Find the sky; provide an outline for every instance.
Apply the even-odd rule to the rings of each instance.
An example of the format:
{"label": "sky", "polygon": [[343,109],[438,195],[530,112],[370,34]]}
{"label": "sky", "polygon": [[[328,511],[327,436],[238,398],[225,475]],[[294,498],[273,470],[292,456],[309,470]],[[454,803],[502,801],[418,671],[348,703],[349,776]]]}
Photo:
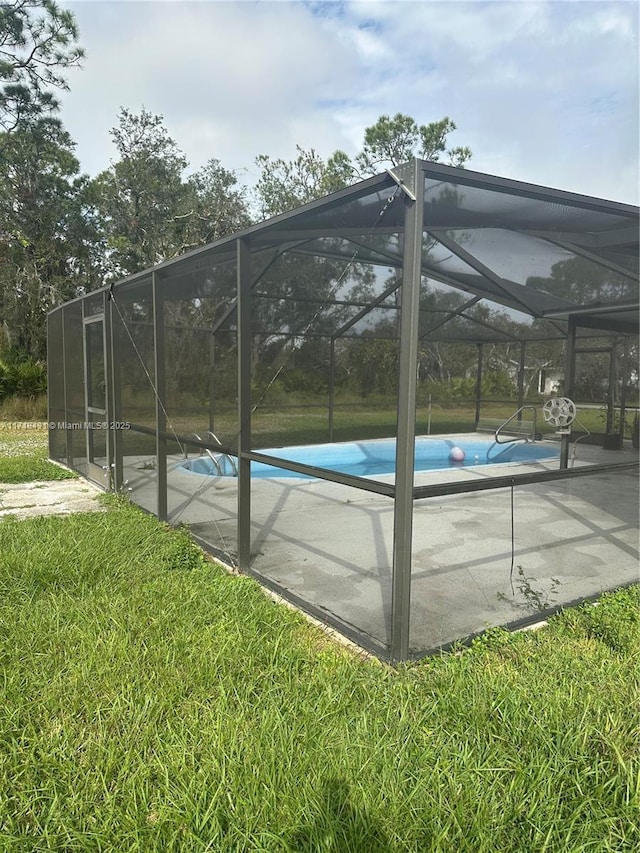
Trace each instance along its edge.
{"label": "sky", "polygon": [[128,0],[60,2],[75,13],[86,55],[82,68],[69,71],[70,92],[63,95],[61,118],[75,140],[82,170],[94,176],[117,157],[108,131],[116,125],[120,107],[162,115],[167,130],[185,154],[193,172],[215,157],[249,186],[259,177],[255,159],[260,153],[291,160],[298,145],[327,157],[339,147],[353,157],[362,147],[364,130],[384,114],[407,113],[422,125],[449,115],[457,125],[451,145],[468,145],[473,151],[469,169],[634,204],[639,204],[639,6],[636,0],[572,0],[527,2],[523,0],[386,0],[358,2],[288,2],[277,0],[156,0],[147,3]]}

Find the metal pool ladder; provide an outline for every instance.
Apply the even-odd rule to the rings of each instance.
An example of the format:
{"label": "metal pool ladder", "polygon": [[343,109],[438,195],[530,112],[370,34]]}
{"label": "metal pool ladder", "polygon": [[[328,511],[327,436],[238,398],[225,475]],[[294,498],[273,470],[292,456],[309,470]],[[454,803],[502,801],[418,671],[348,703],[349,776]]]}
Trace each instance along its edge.
{"label": "metal pool ladder", "polygon": [[[220,476],[226,476],[227,472],[223,471],[223,467],[221,464],[221,460],[228,460],[233,476],[238,477],[238,471],[236,463],[232,457],[227,452],[222,452],[215,454],[208,448],[202,448],[211,460]],[[221,448],[222,444],[218,437],[211,431],[209,430],[204,433],[204,436],[210,435]],[[200,441],[204,440],[197,433],[192,434]]]}
{"label": "metal pool ladder", "polygon": [[[515,441],[535,442],[537,434],[537,410],[535,406],[531,405],[523,405],[515,412],[495,429],[494,438],[496,444],[504,444]],[[525,410],[531,410],[533,414],[532,420],[526,421],[519,420],[517,424],[509,429],[509,425]],[[500,436],[503,432],[513,437],[507,438],[501,440]]]}

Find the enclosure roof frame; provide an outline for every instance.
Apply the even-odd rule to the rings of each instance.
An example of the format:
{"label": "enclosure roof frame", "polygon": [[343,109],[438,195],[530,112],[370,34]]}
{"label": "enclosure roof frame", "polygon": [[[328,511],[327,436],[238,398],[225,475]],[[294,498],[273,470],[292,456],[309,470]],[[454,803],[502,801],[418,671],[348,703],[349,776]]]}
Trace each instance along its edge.
{"label": "enclosure roof frame", "polygon": [[[424,160],[415,160],[366,179],[348,187],[129,276],[100,290],[118,290],[133,286],[155,275],[159,281],[210,269],[214,264],[234,261],[238,239],[246,240],[252,252],[287,247],[285,251],[348,260],[354,247],[358,255],[358,262],[393,268],[402,267],[402,246],[368,246],[362,223],[358,221],[358,202],[371,195],[390,193],[389,202],[401,188],[412,192],[411,183],[420,180],[440,182],[444,185],[488,192],[552,205],[550,210],[582,210],[594,215],[591,227],[577,226],[558,230],[550,219],[546,226],[544,209],[536,209],[537,222],[535,227],[514,226],[510,232],[539,243],[538,250],[547,245],[637,282],[638,232],[640,225],[640,212],[637,206]],[[421,273],[429,279],[536,318],[566,323],[570,316],[577,325],[609,333],[634,334],[638,332],[637,297],[614,310],[605,302],[600,310],[512,280],[496,272],[489,263],[475,256],[471,248],[454,239],[452,232],[475,230],[484,239],[488,229],[507,230],[503,223],[495,225],[493,212],[476,209],[465,211],[474,224],[444,225],[432,221],[428,207],[429,189],[425,193],[424,235],[456,255],[462,269],[438,269],[438,262],[425,256]],[[402,234],[404,222],[392,219],[381,227],[376,225],[376,235]],[[340,247],[322,245],[322,237],[340,237]],[[606,217],[615,217],[620,224],[608,226]],[[598,215],[604,217],[602,227],[595,227]],[[509,211],[507,207],[501,216],[508,219]],[[535,252],[537,243],[531,243],[531,251]],[[611,255],[598,257],[598,251]]]}

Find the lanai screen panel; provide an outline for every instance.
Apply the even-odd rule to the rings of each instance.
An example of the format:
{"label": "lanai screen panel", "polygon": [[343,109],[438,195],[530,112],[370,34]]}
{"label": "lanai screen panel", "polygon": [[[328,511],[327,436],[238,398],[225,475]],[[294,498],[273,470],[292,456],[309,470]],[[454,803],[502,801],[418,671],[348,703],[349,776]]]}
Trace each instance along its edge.
{"label": "lanai screen panel", "polygon": [[[394,297],[399,288],[397,265],[403,247],[398,225],[403,210],[398,186],[334,208],[331,214],[310,211],[294,224],[281,225],[287,240],[263,272],[252,260],[252,276],[260,275],[251,293],[253,406],[251,440],[253,450],[269,449],[271,458],[287,458],[288,448],[352,439],[361,449],[372,436],[396,435],[397,357],[397,304]],[[312,478],[282,477],[276,468],[271,476],[252,479],[251,570],[320,618],[331,620],[347,633],[385,655],[390,646],[393,507],[391,494],[393,473],[352,484],[328,481],[322,470]],[[365,380],[364,374],[383,358],[389,387],[363,388],[365,398],[370,391],[377,403],[373,418],[354,416],[353,403],[341,406],[341,394]],[[307,464],[339,471],[337,463],[310,460]],[[380,407],[387,407],[393,416],[381,424]],[[380,252],[388,244],[394,247],[390,258]],[[302,240],[303,232],[314,240]]]}
{"label": "lanai screen panel", "polygon": [[114,345],[113,358],[115,405],[118,420],[129,425],[127,429],[120,430],[118,437],[121,443],[123,487],[135,502],[154,513],[158,513],[158,462],[156,450],[156,378],[152,280],[151,276],[115,288],[110,303]]}
{"label": "lanai screen panel", "polygon": [[[72,424],[83,425],[86,420],[83,335],[83,300],[78,299],[65,305],[63,310],[65,392],[66,422]],[[67,448],[68,452],[67,463],[81,473],[86,474],[87,449],[86,444],[86,429],[72,429],[66,430]]]}
{"label": "lanai screen panel", "polygon": [[[257,449],[341,440],[337,425],[332,420],[331,411],[344,414],[341,401],[357,386],[380,350],[374,339],[389,336],[388,325],[392,327],[392,338],[397,334],[397,312],[393,294],[382,301],[385,307],[375,307],[394,281],[396,293],[399,287],[395,272],[359,260],[358,245],[351,244],[351,257],[313,257],[294,249],[280,253],[254,287],[251,300],[252,320],[252,389],[253,395],[252,446]],[[381,394],[391,394],[391,407],[395,400],[397,368],[392,365],[388,373],[394,387],[370,389]],[[364,348],[357,345],[358,340],[365,341]],[[363,387],[363,398],[370,393]]]}
{"label": "lanai screen panel", "polygon": [[415,501],[410,634],[410,654],[416,656],[495,626],[532,622],[552,608],[566,605],[638,581],[638,501],[637,470],[624,470],[467,494],[445,496]]}
{"label": "lanai screen panel", "polygon": [[60,462],[66,463],[66,430],[64,425],[66,420],[64,364],[63,307],[49,314],[47,328],[47,347],[50,363],[56,367],[49,370],[47,380],[49,422],[55,424],[49,431],[49,454],[50,458]]}
{"label": "lanai screen panel", "polygon": [[[517,360],[522,328],[513,333],[504,317],[497,326],[489,311],[506,309],[515,322],[525,320],[536,344],[550,332],[554,347],[588,301],[618,306],[625,319],[637,294],[637,209],[432,164],[396,171],[409,178],[403,188],[388,173],[166,263],[115,286],[111,304],[102,292],[64,307],[62,323],[52,320],[52,335],[64,328],[65,414],[85,420],[82,323],[104,304],[113,324],[114,418],[132,425],[117,437],[125,487],[137,502],[175,523],[188,522],[199,539],[231,562],[238,556],[238,519],[238,478],[190,473],[185,464],[237,458],[240,429],[250,424],[249,454],[270,447],[275,457],[289,445],[397,435],[396,417],[405,218],[413,174],[425,180],[424,232],[418,321],[418,432],[428,429],[423,391],[434,376],[464,372],[467,383],[475,383],[472,358],[483,346],[486,381],[493,347]],[[328,479],[320,471],[314,480],[268,478],[251,484],[250,556],[247,568],[313,612],[387,653],[390,648],[394,495],[392,473],[360,483]],[[458,565],[457,547],[473,546],[472,530],[448,525],[456,511],[452,497],[422,499],[416,491],[411,638],[412,654],[510,618],[511,604],[497,597],[504,587],[503,528],[511,500],[508,488],[484,494],[459,497],[463,519],[484,505],[487,523],[496,526],[495,553],[476,553],[495,588],[487,592],[490,608],[470,600],[467,623],[454,625],[451,615],[461,600],[447,602],[436,580]],[[251,338],[251,405],[239,417],[238,400],[246,397],[238,387],[239,343]],[[549,541],[571,540],[571,508],[578,492],[557,489],[565,514],[550,519]],[[239,282],[246,296],[246,280],[235,264],[250,253],[250,325],[239,334],[235,303]],[[610,519],[596,536],[608,543],[628,521],[614,494]],[[373,420],[341,403],[341,392],[357,389],[364,408],[373,402]],[[86,433],[69,435],[71,463],[83,471]],[[529,485],[516,488],[518,514],[536,490]],[[53,382],[51,408],[60,411],[60,384]],[[598,312],[581,316],[578,326],[601,323]],[[439,522],[447,529],[446,554],[433,555],[441,547]],[[428,625],[446,625],[435,639],[420,632]],[[374,421],[384,409],[394,414],[383,423]],[[597,577],[605,589],[617,579]],[[52,359],[61,359],[60,347],[53,344]],[[524,540],[518,544],[523,561],[527,555]]]}
{"label": "lanai screen panel", "polygon": [[329,621],[357,642],[383,656],[388,655],[391,639],[391,595],[392,585],[393,501],[390,497],[315,479],[267,479],[252,481],[252,571],[322,621]]}
{"label": "lanai screen panel", "polygon": [[161,312],[162,340],[161,356],[165,398],[163,431],[167,444],[167,518],[173,524],[189,524],[194,535],[232,565],[237,557],[237,480],[232,474],[236,470],[239,427],[237,396],[237,334],[235,305],[237,286],[237,269],[234,252],[219,253],[204,253],[196,265],[176,263],[157,277],[157,297]]}
{"label": "lanai screen panel", "polygon": [[[251,296],[252,334],[252,447],[257,450],[297,444],[325,442],[333,438],[331,409],[340,410],[340,392],[350,368],[348,337],[380,334],[381,321],[388,322],[388,312],[374,308],[396,274],[402,245],[398,223],[403,220],[402,190],[387,176],[363,183],[358,194],[350,190],[338,195],[334,204],[313,204],[297,215],[281,217],[249,237],[252,249],[251,273],[253,284]],[[292,417],[287,408],[293,402],[303,414]],[[380,252],[390,244],[394,247],[389,255]]]}
{"label": "lanai screen panel", "polygon": [[539,316],[554,309],[583,306],[595,301],[614,304],[638,298],[637,209],[576,195],[457,170],[448,170],[433,164],[425,164],[425,226],[430,238],[425,247],[425,264],[431,271],[500,303]]}
{"label": "lanai screen panel", "polygon": [[269,222],[256,232],[255,242],[259,244],[299,240],[309,240],[319,237],[332,237],[339,241],[352,239],[367,243],[375,238],[373,242],[379,248],[387,244],[382,235],[389,233],[388,240],[392,240],[404,223],[404,212],[402,202],[402,191],[390,176],[379,175],[348,189],[308,205],[292,214],[287,214]]}
{"label": "lanai screen panel", "polygon": [[175,274],[165,273],[158,277],[158,300],[163,328],[163,354],[166,420],[168,433],[190,437],[212,431],[225,446],[235,446],[238,432],[237,411],[237,372],[235,323],[236,265],[234,261],[218,262],[213,257],[205,269],[181,272],[179,265]]}

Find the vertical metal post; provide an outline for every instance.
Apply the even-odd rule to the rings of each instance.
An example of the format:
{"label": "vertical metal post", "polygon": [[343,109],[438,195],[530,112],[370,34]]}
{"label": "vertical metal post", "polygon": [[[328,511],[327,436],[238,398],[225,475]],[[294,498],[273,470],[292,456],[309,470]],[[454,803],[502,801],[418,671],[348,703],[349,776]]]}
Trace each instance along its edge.
{"label": "vertical metal post", "polygon": [[209,424],[208,428],[211,432],[215,432],[215,381],[215,354],[216,348],[215,331],[209,335]]}
{"label": "vertical metal post", "polygon": [[114,480],[115,470],[115,441],[120,431],[110,427],[116,419],[115,417],[112,376],[113,372],[113,354],[111,320],[111,304],[108,292],[103,295],[103,311],[104,321],[103,325],[104,347],[105,393],[105,408],[110,428],[106,432],[106,463],[108,467],[108,488],[113,491],[115,486]]}
{"label": "vertical metal post", "polygon": [[616,395],[617,371],[617,362],[615,341],[612,341],[609,353],[609,366],[608,385],[606,430],[607,434],[611,434],[615,432],[615,417]]}
{"label": "vertical metal post", "polygon": [[481,390],[483,367],[483,343],[477,343],[478,352],[477,369],[475,391],[475,429],[477,429],[480,420],[481,406]]}
{"label": "vertical metal post", "polygon": [[238,438],[238,512],[237,519],[238,565],[241,570],[249,567],[251,539],[250,533],[251,515],[251,494],[250,461],[245,455],[251,450],[251,407],[252,403],[251,390],[251,267],[250,244],[247,238],[239,238],[236,243],[237,269],[237,337],[238,359],[238,416],[240,428]]}
{"label": "vertical metal post", "polygon": [[[109,318],[109,345],[111,353],[109,364],[110,373],[113,420],[117,423],[122,423],[121,366],[120,360],[115,356],[118,352],[116,333],[116,324],[114,315],[113,296],[109,295],[104,316]],[[113,436],[113,469],[112,484],[115,491],[122,488],[124,484],[124,468],[123,464],[124,454],[123,442],[124,434],[123,430],[115,430]]]}
{"label": "vertical metal post", "polygon": [[331,336],[330,343],[330,360],[329,383],[329,401],[328,420],[329,442],[333,442],[334,438],[334,417],[335,395],[335,338]]}
{"label": "vertical metal post", "polygon": [[[52,349],[51,343],[53,336],[51,329],[51,314],[47,314],[46,323],[47,353],[47,359],[50,372],[53,365],[53,361],[51,357]],[[52,422],[52,398],[51,383],[47,382],[47,421]],[[47,451],[49,459],[54,459],[53,436],[53,430],[49,428],[47,438]],[[65,385],[64,370],[64,360],[63,339],[61,333],[60,340],[61,351],[59,347],[58,352],[62,354],[62,361],[61,368],[63,372],[63,402],[65,396],[64,389]]]}
{"label": "vertical metal post", "polygon": [[626,412],[627,385],[629,373],[629,351],[628,338],[624,337],[623,342],[622,377],[619,402],[620,406],[619,436],[621,444],[624,439]]}
{"label": "vertical metal post", "polygon": [[[576,322],[574,317],[569,316],[568,323],[568,329],[566,345],[565,358],[564,395],[571,398],[573,393],[573,388],[575,380],[575,358],[576,336]],[[563,434],[561,440],[560,463],[560,468],[564,469],[568,468],[570,438],[570,432]]]}
{"label": "vertical metal post", "polygon": [[[522,341],[520,348],[520,355],[517,381],[518,399],[518,408],[521,409],[524,404],[524,382],[526,359],[526,342]],[[522,421],[522,413],[520,410],[518,417],[518,421]]]}
{"label": "vertical metal post", "polygon": [[164,305],[163,297],[160,292],[161,282],[156,272],[152,272],[152,292],[154,343],[154,356],[156,395],[156,449],[158,478],[157,483],[157,515],[160,520],[166,521],[168,516],[167,485],[167,441],[160,433],[166,434],[166,392]]}
{"label": "vertical metal post", "polygon": [[413,163],[416,201],[404,196],[405,209],[402,296],[400,303],[400,344],[395,496],[391,620],[391,660],[396,661],[406,660],[409,656],[413,507],[416,396],[417,382],[417,359],[423,232],[424,176],[418,162]]}
{"label": "vertical metal post", "polygon": [[85,316],[87,312],[86,305],[86,300],[82,298],[82,317],[81,321],[82,347],[83,384],[84,396],[83,406],[85,418],[85,422],[82,429],[87,476],[89,471],[89,462],[92,456],[90,441],[89,431],[87,427],[87,421],[89,421],[88,410],[88,396],[90,392],[89,376],[87,370],[87,339],[86,341],[87,329],[85,323]]}
{"label": "vertical metal post", "polygon": [[[65,328],[66,327],[68,308],[62,308],[62,348],[63,360],[62,364],[63,374],[64,404],[64,421],[67,425],[72,419],[70,411],[69,401],[68,374],[67,376],[68,365],[67,354],[66,350],[67,344]],[[72,431],[65,427],[65,447],[66,463],[70,468],[74,468],[73,456]]]}

